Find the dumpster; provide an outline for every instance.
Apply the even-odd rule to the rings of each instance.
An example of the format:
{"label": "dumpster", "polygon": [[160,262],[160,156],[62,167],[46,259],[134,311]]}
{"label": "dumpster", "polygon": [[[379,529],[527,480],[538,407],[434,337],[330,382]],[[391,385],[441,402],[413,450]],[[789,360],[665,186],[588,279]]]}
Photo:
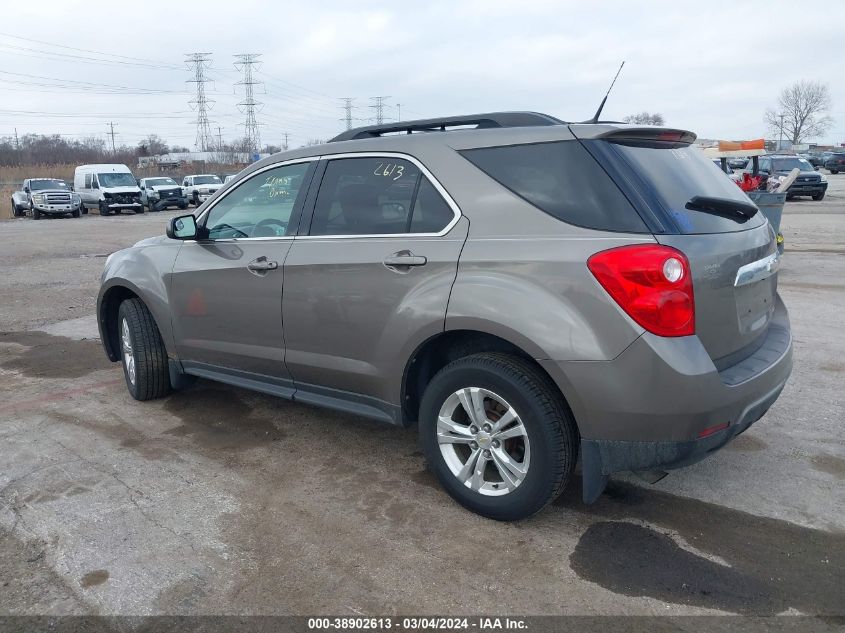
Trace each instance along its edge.
{"label": "dumpster", "polygon": [[755,203],[774,229],[777,235],[778,250],[782,253],[784,249],[784,241],[780,229],[782,214],[786,199],[786,192],[779,193],[762,191],[748,191],[747,194],[751,200]]}

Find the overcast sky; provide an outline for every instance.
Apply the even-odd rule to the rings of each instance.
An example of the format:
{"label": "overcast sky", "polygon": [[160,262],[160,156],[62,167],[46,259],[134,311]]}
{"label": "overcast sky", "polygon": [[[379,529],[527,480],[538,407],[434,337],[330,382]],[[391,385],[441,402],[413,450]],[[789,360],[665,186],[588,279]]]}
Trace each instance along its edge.
{"label": "overcast sky", "polygon": [[87,2],[33,0],[4,4],[0,35],[0,136],[33,132],[104,137],[109,120],[116,124],[117,144],[133,144],[153,132],[172,144],[193,146],[196,135],[183,56],[196,51],[211,53],[209,96],[216,101],[210,115],[215,136],[220,125],[224,141],[243,135],[234,53],[262,53],[257,85],[263,143],[280,144],[286,130],[294,147],[314,138],[326,139],[342,129],[341,97],[354,97],[356,124],[366,124],[375,113],[368,106],[372,95],[388,95],[386,117],[396,117],[399,103],[403,119],[512,109],[539,110],[569,121],[591,117],[622,59],[627,63],[602,116],[614,120],[642,110],[661,112],[669,125],[693,130],[702,138],[744,139],[767,135],[762,113],[775,105],[779,89],[798,79],[826,81],[832,93],[834,126],[820,141],[845,143],[845,78],[841,55],[845,41],[845,2],[816,3],[732,1],[568,2],[482,0],[408,3],[378,2],[195,1]]}

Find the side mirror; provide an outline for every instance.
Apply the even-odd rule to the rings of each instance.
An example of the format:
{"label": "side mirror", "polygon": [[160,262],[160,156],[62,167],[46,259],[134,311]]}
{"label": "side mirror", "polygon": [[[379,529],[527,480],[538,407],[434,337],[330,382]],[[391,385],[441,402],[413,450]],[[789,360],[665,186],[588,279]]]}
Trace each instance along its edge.
{"label": "side mirror", "polygon": [[97,182],[93,182],[92,185],[92,189],[99,189],[99,186]]}
{"label": "side mirror", "polygon": [[28,186],[23,188],[26,193],[30,193],[30,189]]}
{"label": "side mirror", "polygon": [[188,240],[197,238],[198,229],[195,216],[191,214],[180,216],[171,219],[167,228],[167,237],[179,240]]}

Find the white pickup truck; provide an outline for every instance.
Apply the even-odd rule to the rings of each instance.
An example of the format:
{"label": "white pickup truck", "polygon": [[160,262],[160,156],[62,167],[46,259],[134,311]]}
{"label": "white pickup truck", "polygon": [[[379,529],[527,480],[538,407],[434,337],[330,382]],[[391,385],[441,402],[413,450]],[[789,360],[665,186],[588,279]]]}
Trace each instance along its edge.
{"label": "white pickup truck", "polygon": [[13,192],[11,201],[13,217],[22,216],[29,210],[33,219],[38,220],[44,215],[60,215],[69,214],[75,217],[80,217],[81,197],[73,192],[63,180],[50,178],[25,179],[20,190]]}
{"label": "white pickup truck", "polygon": [[198,206],[214,194],[217,190],[223,186],[223,183],[217,175],[209,174],[201,175],[189,175],[184,177],[182,185],[183,192],[194,206]]}
{"label": "white pickup truck", "polygon": [[177,182],[171,178],[167,177],[148,177],[139,180],[139,187],[141,191],[141,202],[151,211],[158,211],[172,206],[176,206],[180,209],[186,209],[188,205],[188,200],[184,192]]}

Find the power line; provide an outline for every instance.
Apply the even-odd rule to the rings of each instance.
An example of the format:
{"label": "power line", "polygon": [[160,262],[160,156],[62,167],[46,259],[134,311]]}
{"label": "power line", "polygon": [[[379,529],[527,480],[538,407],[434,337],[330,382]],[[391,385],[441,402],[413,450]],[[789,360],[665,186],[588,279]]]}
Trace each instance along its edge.
{"label": "power line", "polygon": [[375,96],[369,98],[375,102],[368,107],[374,109],[375,113],[375,121],[376,125],[382,125],[384,121],[384,108],[385,106],[384,101],[390,97],[388,96]]}
{"label": "power line", "polygon": [[194,78],[187,82],[196,84],[196,97],[188,103],[195,108],[197,115],[196,122],[197,129],[195,147],[201,151],[208,151],[210,147],[211,132],[208,116],[208,110],[213,102],[206,98],[205,84],[211,81],[205,78],[205,70],[210,64],[210,53],[194,53],[186,56],[186,63],[193,68]]}
{"label": "power line", "polygon": [[254,99],[254,86],[262,83],[253,79],[253,72],[260,63],[258,59],[261,54],[245,53],[234,56],[237,60],[234,64],[235,68],[243,72],[245,78],[236,84],[244,87],[244,99],[236,105],[245,115],[245,139],[251,153],[257,153],[261,146],[259,124],[256,119],[256,107],[262,104]]}

